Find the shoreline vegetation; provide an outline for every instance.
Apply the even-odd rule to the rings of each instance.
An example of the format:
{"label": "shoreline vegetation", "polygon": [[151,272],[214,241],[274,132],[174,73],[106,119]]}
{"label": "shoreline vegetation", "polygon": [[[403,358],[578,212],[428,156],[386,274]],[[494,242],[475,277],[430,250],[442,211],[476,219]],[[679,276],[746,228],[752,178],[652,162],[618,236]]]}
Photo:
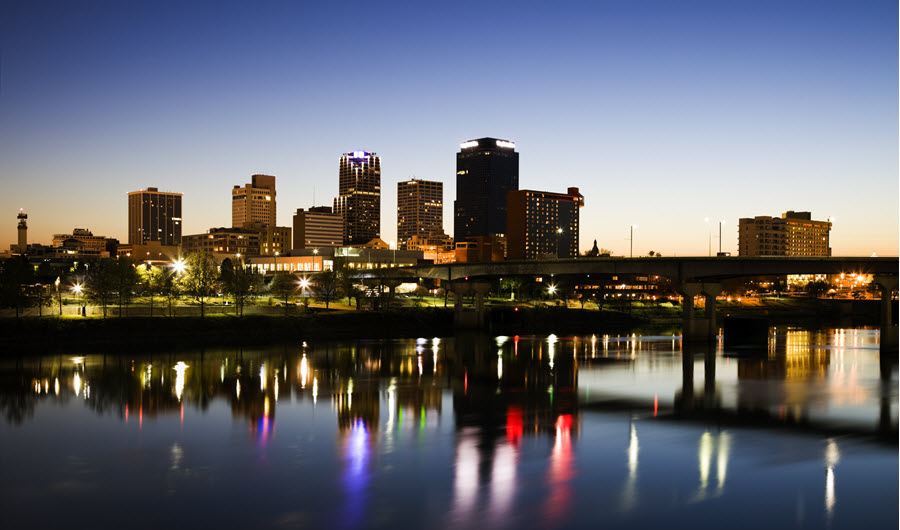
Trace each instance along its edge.
{"label": "shoreline vegetation", "polygon": [[[452,307],[414,307],[361,311],[298,307],[289,308],[288,314],[264,314],[188,316],[132,316],[115,317],[41,316],[0,318],[0,349],[6,357],[78,349],[113,350],[124,347],[131,349],[166,347],[173,349],[228,345],[243,346],[274,344],[306,340],[447,337],[462,331],[454,327],[454,311]],[[626,307],[595,309],[542,305],[536,307],[502,304],[487,306],[488,327],[480,331],[495,335],[557,334],[562,335],[597,334],[681,334],[681,306],[668,304],[632,304]],[[717,310],[720,325],[723,317],[766,318],[771,325],[789,324],[807,327],[825,327],[851,325],[878,325],[879,303],[873,300],[778,299],[752,305],[722,303]]]}

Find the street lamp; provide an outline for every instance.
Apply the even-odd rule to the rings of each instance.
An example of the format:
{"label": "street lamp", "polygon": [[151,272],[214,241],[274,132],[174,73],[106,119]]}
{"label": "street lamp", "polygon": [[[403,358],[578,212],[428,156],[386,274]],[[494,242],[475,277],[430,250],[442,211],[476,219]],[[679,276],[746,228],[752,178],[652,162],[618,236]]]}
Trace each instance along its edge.
{"label": "street lamp", "polygon": [[278,257],[280,253],[279,251],[275,251],[273,257],[273,273],[277,272],[277,257]]}
{"label": "street lamp", "polygon": [[59,275],[54,282],[56,288],[57,296],[59,307],[59,315],[61,316],[62,312],[61,307],[61,299],[59,286],[61,281]]}
{"label": "street lamp", "polygon": [[82,308],[82,316],[86,316],[86,313],[84,309],[83,302],[83,301],[81,297],[82,293],[82,287],[80,284],[76,284],[72,289],[79,297],[79,301],[81,302]]}
{"label": "street lamp", "polygon": [[722,250],[722,226],[726,223],[724,222],[726,221],[723,220],[719,221],[719,254],[721,254]]}
{"label": "street lamp", "polygon": [[176,274],[180,274],[185,271],[186,266],[185,262],[183,258],[178,258],[171,265]]}

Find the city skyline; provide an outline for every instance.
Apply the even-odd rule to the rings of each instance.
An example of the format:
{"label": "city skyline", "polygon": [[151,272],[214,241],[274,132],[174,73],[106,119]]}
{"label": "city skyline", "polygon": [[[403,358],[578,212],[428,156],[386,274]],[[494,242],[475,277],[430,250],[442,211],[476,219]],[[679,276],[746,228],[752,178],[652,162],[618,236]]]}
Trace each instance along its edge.
{"label": "city skyline", "polygon": [[[347,7],[272,5],[258,13],[239,6],[142,6],[135,15],[129,7],[9,4],[0,9],[0,172],[7,187],[0,201],[0,244],[4,250],[17,241],[14,217],[22,207],[28,215],[29,242],[49,244],[54,234],[81,228],[125,242],[127,238],[127,192],[151,187],[183,194],[183,234],[197,234],[229,223],[231,187],[255,173],[279,177],[277,226],[290,226],[294,210],[329,204],[338,193],[335,163],[345,151],[372,150],[383,160],[381,189],[390,190],[412,177],[444,183],[444,226],[452,232],[456,153],[461,142],[480,137],[509,138],[521,155],[519,189],[560,190],[559,182],[578,187],[587,200],[581,212],[580,251],[594,244],[627,256],[629,227],[635,224],[634,254],[707,255],[710,233],[716,249],[717,221],[726,220],[721,249],[737,254],[738,219],[809,210],[815,219],[834,218],[830,242],[834,255],[898,254],[897,3],[847,3],[668,6],[664,4],[500,8],[482,5],[483,19],[471,21],[464,8],[379,6],[367,12],[378,39],[368,40],[339,25]],[[381,239],[396,242],[396,196],[389,192],[381,196]],[[498,58],[480,65],[470,50],[499,49]],[[340,82],[349,68],[368,78],[363,84]]]}

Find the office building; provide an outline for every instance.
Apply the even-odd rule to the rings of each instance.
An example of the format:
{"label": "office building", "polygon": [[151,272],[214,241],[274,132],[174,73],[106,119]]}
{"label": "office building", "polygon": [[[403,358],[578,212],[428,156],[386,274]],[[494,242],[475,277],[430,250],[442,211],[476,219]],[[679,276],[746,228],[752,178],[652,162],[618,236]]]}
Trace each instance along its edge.
{"label": "office building", "polygon": [[334,199],[333,211],[343,219],[343,245],[364,245],[375,238],[380,237],[380,181],[381,173],[380,158],[373,152],[356,151],[342,155],[339,164],[339,196]]}
{"label": "office building", "polygon": [[182,193],[160,192],[156,187],[150,187],[145,190],[137,191],[128,193],[128,245],[143,245],[149,242],[156,242],[164,246],[176,246],[181,244],[182,230]]}
{"label": "office building", "polygon": [[454,203],[454,236],[457,242],[464,242],[476,236],[503,236],[507,228],[507,193],[518,189],[519,154],[515,150],[515,144],[509,141],[492,138],[482,138],[462,143],[457,156],[456,199]]}
{"label": "office building", "polygon": [[337,247],[343,245],[343,221],[340,215],[333,212],[332,207],[322,206],[309,208],[309,210],[297,209],[293,217],[293,249],[299,249],[329,247]]}
{"label": "office building", "polygon": [[443,232],[443,186],[442,182],[414,179],[407,181],[398,182],[397,209],[397,248],[406,249],[408,241],[414,236],[424,236],[437,231]]}
{"label": "office building", "polygon": [[255,174],[251,176],[251,183],[241,186],[234,186],[232,190],[232,228],[245,228],[253,224],[260,224],[264,226],[276,226],[276,203],[275,176]]}
{"label": "office building", "polygon": [[752,218],[743,218],[739,219],[738,250],[740,256],[789,256],[802,257],[831,256],[829,242],[831,222],[811,220],[811,212],[801,212],[787,211],[780,217],[759,216]]}
{"label": "office building", "polygon": [[115,256],[117,243],[110,239],[103,236],[95,236],[89,229],[75,228],[71,234],[54,234],[52,240],[52,248],[64,249],[67,253],[84,257],[92,256],[99,257],[106,257]]}
{"label": "office building", "polygon": [[528,190],[509,191],[507,209],[507,259],[572,258],[578,257],[579,227],[579,209],[584,206],[584,200],[577,187],[570,187],[565,194],[542,191]]}
{"label": "office building", "polygon": [[258,230],[242,228],[210,228],[205,234],[184,235],[182,241],[182,250],[186,254],[207,250],[212,253],[218,253],[247,256],[260,254],[260,235]]}

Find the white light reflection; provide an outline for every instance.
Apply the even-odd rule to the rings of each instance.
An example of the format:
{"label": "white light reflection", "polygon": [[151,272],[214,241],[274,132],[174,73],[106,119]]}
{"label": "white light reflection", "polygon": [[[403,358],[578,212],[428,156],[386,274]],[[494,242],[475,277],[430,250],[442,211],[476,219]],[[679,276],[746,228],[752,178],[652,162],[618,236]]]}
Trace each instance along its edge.
{"label": "white light reflection", "polygon": [[184,362],[180,361],[172,368],[176,371],[175,390],[176,396],[179,402],[181,401],[185,384],[185,372],[188,367]]}
{"label": "white light reflection", "polygon": [[639,442],[637,437],[635,424],[630,422],[629,442],[627,453],[628,476],[623,489],[620,504],[620,510],[625,511],[633,509],[637,504],[637,491],[636,486],[639,450]]}
{"label": "white light reflection", "polygon": [[74,375],[73,385],[75,394],[77,396],[79,395],[81,390],[82,382],[80,375],[76,372]]}
{"label": "white light reflection", "polygon": [[460,434],[460,441],[457,447],[455,470],[454,493],[455,493],[454,506],[455,523],[459,524],[472,515],[478,491],[478,471],[480,456],[477,445],[478,429],[470,427],[465,427]]}
{"label": "white light reflection", "polygon": [[502,350],[498,352],[497,373],[498,380],[502,380],[503,372],[503,367]]}
{"label": "white light reflection", "polygon": [[348,386],[347,390],[348,398],[348,410],[353,408],[352,407],[352,400],[353,386],[353,382],[352,378],[348,378]]}
{"label": "white light reflection", "polygon": [[260,365],[259,378],[260,376],[260,390],[265,391],[267,375],[265,362]]}
{"label": "white light reflection", "polygon": [[241,388],[240,382],[238,379],[236,382],[236,399],[238,399],[240,398]]}
{"label": "white light reflection", "polygon": [[730,454],[730,447],[731,443],[730,436],[727,432],[721,432],[719,435],[717,451],[717,493],[721,494],[724,489],[724,485],[726,480],[728,461]]}
{"label": "white light reflection", "polygon": [[714,450],[712,435],[708,432],[704,432],[700,439],[698,456],[699,464],[700,484],[697,496],[699,498],[704,498],[708,484],[709,473],[711,465],[711,461]]}
{"label": "white light reflection", "polygon": [[57,395],[58,397],[60,390],[60,386],[58,376],[56,379],[55,377],[54,389],[55,395]]}
{"label": "white light reflection", "polygon": [[549,366],[551,370],[554,368],[555,345],[558,339],[555,334],[548,335],[548,348]]}
{"label": "white light reflection", "polygon": [[504,442],[498,442],[493,458],[491,476],[489,510],[492,522],[499,523],[510,520],[516,488],[517,453],[514,447]]}
{"label": "white light reflection", "polygon": [[317,401],[318,389],[317,380],[318,379],[314,377],[313,381],[312,390],[313,404],[315,405]]}
{"label": "white light reflection", "polygon": [[834,508],[836,503],[834,467],[837,465],[840,459],[840,453],[837,445],[833,439],[829,439],[826,447],[825,456],[826,473],[825,504],[826,516],[829,520],[833,515]]}
{"label": "white light reflection", "polygon": [[223,361],[223,363],[220,367],[220,382],[224,382],[225,368],[225,364]]}
{"label": "white light reflection", "polygon": [[305,388],[308,380],[309,369],[308,366],[308,360],[305,352],[302,356],[300,364],[300,378],[301,388]]}

